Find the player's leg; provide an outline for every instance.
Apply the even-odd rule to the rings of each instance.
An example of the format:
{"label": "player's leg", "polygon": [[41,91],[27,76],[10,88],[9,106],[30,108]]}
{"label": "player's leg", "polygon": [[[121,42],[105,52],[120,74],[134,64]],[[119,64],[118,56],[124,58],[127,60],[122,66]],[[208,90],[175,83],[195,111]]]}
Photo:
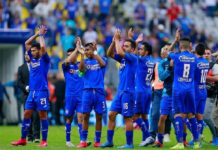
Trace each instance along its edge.
{"label": "player's leg", "polygon": [[19,145],[26,145],[27,141],[26,143],[26,137],[29,131],[30,126],[31,122],[31,118],[34,110],[35,108],[33,98],[34,98],[33,91],[30,92],[25,105],[24,118],[22,123],[21,134],[21,139],[15,142],[12,142],[11,144],[16,146]]}
{"label": "player's leg", "polygon": [[70,116],[66,116],[65,130],[66,136],[66,146],[69,147],[74,147],[74,146],[71,142],[71,137],[70,139],[71,133],[71,124],[73,120],[73,117],[75,116],[71,115]]}
{"label": "player's leg", "polygon": [[134,113],[133,115],[134,99],[134,94],[130,92],[124,92],[122,95],[121,99],[122,105],[122,114],[124,117],[126,129],[126,145],[119,147],[117,147],[121,149],[126,148],[131,148],[135,147],[133,145],[133,117]]}
{"label": "player's leg", "polygon": [[96,126],[95,130],[96,128],[95,135],[95,142],[94,147],[99,147],[101,138],[102,124],[102,114],[100,114],[96,113]]}
{"label": "player's leg", "polygon": [[78,128],[78,130],[80,137],[80,141],[81,139],[82,125],[83,119],[83,114],[79,112],[77,112]]}
{"label": "player's leg", "polygon": [[95,138],[95,142],[94,147],[98,147],[102,144],[100,142],[101,138],[102,124],[102,117],[105,112],[106,114],[107,109],[105,97],[104,90],[99,89],[95,89],[95,96],[94,107],[96,115],[96,125]]}
{"label": "player's leg", "polygon": [[48,91],[40,91],[35,94],[36,96],[36,106],[38,113],[39,111],[39,115],[41,122],[41,126],[42,140],[40,144],[38,145],[43,147],[48,145],[47,142],[48,130],[49,122],[48,124],[47,112],[49,109],[49,108]]}
{"label": "player's leg", "polygon": [[83,91],[82,100],[82,106],[83,110],[82,108],[83,117],[82,126],[81,137],[81,141],[79,145],[76,147],[81,148],[83,148],[88,146],[87,143],[88,129],[89,125],[89,121],[90,113],[92,109],[94,103],[93,102],[93,96],[94,98],[93,90],[91,89],[86,89]]}
{"label": "player's leg", "polygon": [[[144,140],[149,136],[148,129],[146,126],[145,122],[144,121],[141,117],[142,114],[146,112],[142,110],[145,110],[146,107],[148,107],[145,102],[147,100],[146,96],[144,96],[142,92],[137,92],[136,95],[135,101],[134,112],[133,121],[137,123],[137,124],[140,128],[142,132],[142,141],[146,141]],[[146,116],[146,114],[143,115]]]}
{"label": "player's leg", "polygon": [[116,115],[117,117],[118,112],[121,112],[122,108],[121,109],[121,104],[120,93],[117,93],[117,94],[112,102],[109,114],[108,115],[108,119],[109,119],[108,123],[107,136],[107,141],[103,144],[102,144],[99,146],[103,148],[108,147],[113,147],[113,140],[115,125]]}
{"label": "player's leg", "polygon": [[178,144],[171,148],[172,149],[184,149],[183,140],[183,113],[185,109],[184,108],[184,99],[185,95],[182,93],[186,93],[185,92],[181,90],[182,91],[173,90],[172,103],[174,114],[175,112],[174,117],[175,131],[177,139]]}
{"label": "player's leg", "polygon": [[41,122],[41,127],[42,141],[39,146],[47,146],[47,142],[48,130],[49,123],[48,122],[47,115],[47,111],[45,110],[39,110],[38,113],[39,111],[39,115]]}

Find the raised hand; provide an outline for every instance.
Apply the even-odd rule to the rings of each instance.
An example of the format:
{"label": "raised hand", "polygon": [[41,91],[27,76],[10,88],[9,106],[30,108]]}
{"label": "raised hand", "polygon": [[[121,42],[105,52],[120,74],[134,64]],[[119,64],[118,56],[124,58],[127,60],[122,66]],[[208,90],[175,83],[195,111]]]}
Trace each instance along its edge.
{"label": "raised hand", "polygon": [[181,31],[180,27],[179,27],[176,32],[175,41],[178,42],[179,42],[180,38],[180,29]]}
{"label": "raised hand", "polygon": [[47,30],[46,26],[42,25],[39,25],[38,28],[39,35],[42,35],[40,34],[45,35],[47,31]]}
{"label": "raised hand", "polygon": [[139,34],[139,35],[136,40],[136,43],[142,42],[143,40],[143,33]]}
{"label": "raised hand", "polygon": [[120,29],[116,29],[116,31],[114,37],[115,40],[120,40],[121,36],[121,34]]}
{"label": "raised hand", "polygon": [[134,33],[132,28],[131,27],[128,31],[128,37],[129,39],[133,39]]}

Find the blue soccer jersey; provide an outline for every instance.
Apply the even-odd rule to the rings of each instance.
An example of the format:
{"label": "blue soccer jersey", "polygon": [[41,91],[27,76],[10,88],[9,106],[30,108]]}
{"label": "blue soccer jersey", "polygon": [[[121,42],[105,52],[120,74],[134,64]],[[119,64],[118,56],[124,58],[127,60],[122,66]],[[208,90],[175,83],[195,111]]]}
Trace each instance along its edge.
{"label": "blue soccer jersey", "polygon": [[203,114],[204,112],[207,96],[206,81],[206,77],[209,70],[209,62],[205,59],[202,57],[200,57],[196,59],[197,66],[195,74],[195,92],[196,108],[196,113],[198,113]]}
{"label": "blue soccer jersey", "polygon": [[169,56],[174,62],[174,80],[173,84],[174,88],[192,89],[194,89],[194,77],[196,66],[196,56],[188,51],[183,51],[185,52],[177,53],[170,53]]}
{"label": "blue soccer jersey", "polygon": [[135,76],[137,65],[136,60],[137,62],[137,56],[135,54],[125,53],[125,57],[123,58],[120,56],[116,54],[115,53],[114,59],[120,63],[119,74],[119,78],[120,80],[118,88],[119,91],[125,91],[134,92],[135,90]]}
{"label": "blue soccer jersey", "polygon": [[135,80],[136,92],[145,92],[147,88],[151,89],[151,81],[154,69],[155,64],[151,58],[150,56],[143,57],[139,56],[137,58],[137,63],[136,78]]}
{"label": "blue soccer jersey", "polygon": [[85,65],[86,69],[84,79],[84,89],[93,88],[100,88],[104,89],[104,75],[106,70],[107,60],[105,57],[101,58],[103,59],[105,63],[105,67],[100,67],[100,66],[96,59],[85,59]]}
{"label": "blue soccer jersey", "polygon": [[194,79],[196,67],[196,56],[188,51],[184,51],[180,53],[170,53],[169,56],[172,59],[174,63],[174,74],[173,89],[172,93],[173,105],[173,112],[177,113],[175,114],[182,113],[191,113],[195,114],[196,112],[195,96],[195,92],[194,87],[195,89],[194,83]]}
{"label": "blue soccer jersey", "polygon": [[48,90],[48,86],[47,75],[49,69],[49,65],[50,59],[47,53],[43,55],[38,59],[34,59],[32,55],[30,50],[29,49],[28,53],[31,63],[30,61],[30,66],[29,89],[32,90]]}
{"label": "blue soccer jersey", "polygon": [[79,66],[78,68],[79,63],[75,64],[71,63],[68,65],[65,64],[65,61],[62,65],[62,67],[64,74],[66,83],[65,96],[73,95],[74,96],[82,96],[83,83],[83,79],[81,76],[80,78],[78,74],[79,70]]}

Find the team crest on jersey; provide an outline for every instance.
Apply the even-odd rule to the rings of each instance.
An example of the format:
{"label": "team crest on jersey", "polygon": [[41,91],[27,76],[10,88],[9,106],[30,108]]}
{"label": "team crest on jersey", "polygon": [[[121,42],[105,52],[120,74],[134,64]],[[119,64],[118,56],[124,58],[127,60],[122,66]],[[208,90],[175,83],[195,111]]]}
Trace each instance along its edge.
{"label": "team crest on jersey", "polygon": [[33,63],[32,61],[31,63],[31,67],[34,68],[40,66],[40,61]]}
{"label": "team crest on jersey", "polygon": [[207,63],[201,62],[197,64],[197,67],[200,69],[209,68],[209,63]]}
{"label": "team crest on jersey", "polygon": [[121,64],[120,62],[120,69],[122,69],[126,66],[126,62],[124,61],[123,60]]}
{"label": "team crest on jersey", "polygon": [[184,55],[183,55],[179,57],[179,60],[182,62],[195,62],[195,57],[188,57]]}
{"label": "team crest on jersey", "polygon": [[152,67],[153,68],[155,64],[153,63],[155,62],[147,61],[146,64],[147,67]]}

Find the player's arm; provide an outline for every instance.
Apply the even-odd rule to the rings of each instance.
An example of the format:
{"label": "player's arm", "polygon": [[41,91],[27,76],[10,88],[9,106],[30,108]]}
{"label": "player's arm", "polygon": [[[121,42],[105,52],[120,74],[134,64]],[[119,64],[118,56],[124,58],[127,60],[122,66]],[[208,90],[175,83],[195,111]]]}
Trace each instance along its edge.
{"label": "player's arm", "polygon": [[93,49],[95,50],[94,55],[94,59],[96,59],[100,66],[101,67],[105,67],[106,65],[104,61],[98,54],[96,50],[97,50],[96,44],[97,46],[96,42],[93,42]]}
{"label": "player's arm", "polygon": [[9,103],[11,103],[9,95],[6,90],[5,86],[3,86],[3,92],[7,98]]}
{"label": "player's arm", "polygon": [[163,62],[166,62],[163,60],[159,62],[158,67],[158,74],[161,81],[163,81],[169,77],[170,75],[170,71],[168,69],[164,69],[163,64]]}
{"label": "player's arm", "polygon": [[47,51],[46,52],[46,47],[44,37],[43,37],[47,31],[46,27],[43,25],[42,24],[39,28],[39,34],[40,40],[40,44],[42,55],[45,55]]}
{"label": "player's arm", "polygon": [[143,33],[139,34],[139,35],[136,40],[135,42],[136,42],[135,54],[139,55],[138,54],[138,44],[143,41]]}
{"label": "player's arm", "polygon": [[65,61],[65,65],[69,65],[71,61],[72,62],[75,64],[77,63],[77,56],[78,52],[83,53],[84,55],[84,51],[82,50],[79,51],[79,49],[83,49],[81,47],[81,40],[78,36],[76,42],[76,47],[74,51],[73,51],[69,57],[67,57],[67,59]]}
{"label": "player's arm", "polygon": [[218,74],[217,74],[213,76],[207,76],[206,79],[207,81],[214,82],[218,82]]}
{"label": "player's arm", "polygon": [[176,32],[176,35],[174,40],[168,49],[170,53],[171,52],[174,50],[176,44],[179,42],[180,38],[180,28],[178,28]]}
{"label": "player's arm", "polygon": [[115,46],[117,54],[118,55],[122,57],[123,59],[125,57],[125,53],[122,49],[120,45],[120,40],[121,34],[120,36],[120,31],[121,30],[117,29],[114,37],[115,39]]}
{"label": "player's arm", "polygon": [[114,58],[115,54],[114,55],[115,42],[114,37],[113,40],[109,47],[107,51],[107,56],[112,57],[110,58]]}
{"label": "player's arm", "polygon": [[85,67],[84,54],[81,54],[81,58],[79,66],[79,71],[81,72],[85,72]]}
{"label": "player's arm", "polygon": [[32,36],[26,41],[25,42],[25,47],[26,51],[29,51],[31,47],[32,42],[36,40],[35,39],[39,36],[39,32],[36,33],[36,34]]}

